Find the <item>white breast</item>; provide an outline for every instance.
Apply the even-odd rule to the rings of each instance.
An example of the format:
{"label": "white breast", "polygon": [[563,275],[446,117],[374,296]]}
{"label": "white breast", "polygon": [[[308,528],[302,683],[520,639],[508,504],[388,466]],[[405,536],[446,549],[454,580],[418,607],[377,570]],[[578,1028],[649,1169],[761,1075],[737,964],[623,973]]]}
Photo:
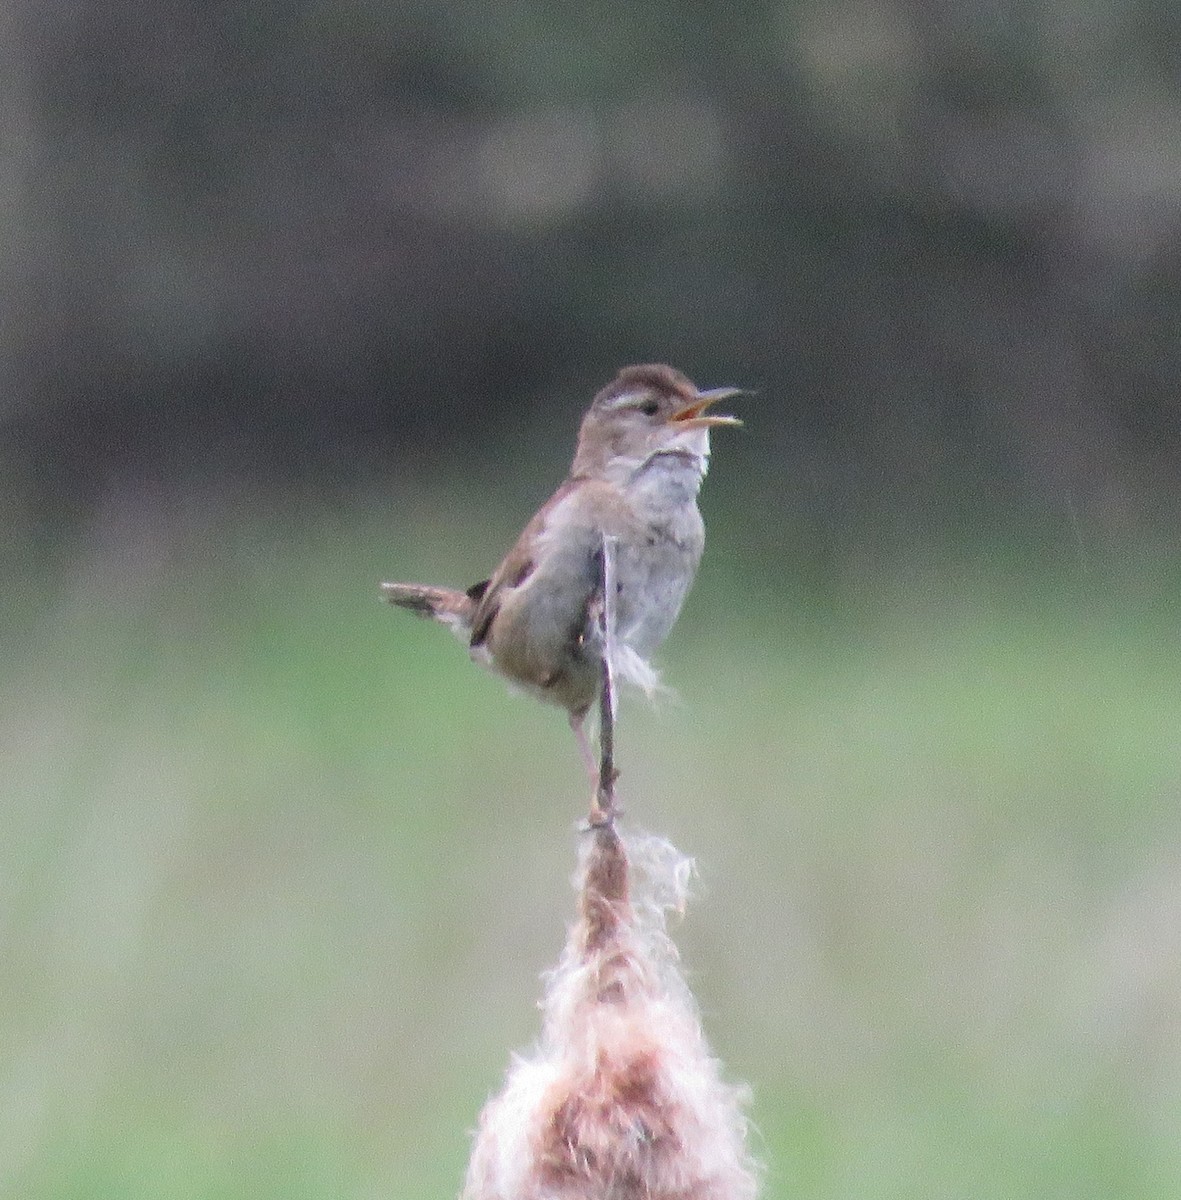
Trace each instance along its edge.
{"label": "white breast", "polygon": [[[708,464],[707,455],[678,446],[650,457],[636,472],[627,491],[642,534],[630,545],[620,545],[616,561],[619,590],[617,632],[622,657],[634,656],[632,663],[619,661],[620,672],[649,691],[657,677],[645,661],[669,635],[697,571],[704,540],[704,526],[695,501]],[[697,437],[693,450],[701,445]],[[692,431],[704,436],[706,431]]]}

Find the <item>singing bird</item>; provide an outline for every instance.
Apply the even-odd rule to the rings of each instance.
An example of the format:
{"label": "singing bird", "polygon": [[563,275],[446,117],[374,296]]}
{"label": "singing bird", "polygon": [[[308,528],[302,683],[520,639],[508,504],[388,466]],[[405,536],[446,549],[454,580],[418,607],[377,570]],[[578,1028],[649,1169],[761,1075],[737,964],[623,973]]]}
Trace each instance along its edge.
{"label": "singing bird", "polygon": [[445,624],[468,644],[473,658],[537,697],[565,709],[592,779],[596,769],[584,723],[601,687],[603,643],[593,612],[601,578],[604,537],[614,538],[616,587],[613,668],[616,676],[651,693],[660,681],[648,659],[671,631],[696,573],[704,547],[704,526],[696,499],[708,467],[710,429],[742,424],[736,417],[710,413],[711,405],[744,392],[732,386],[701,391],[681,372],[661,363],[627,366],[595,396],[582,421],[576,451],[567,478],[530,521],[491,577],[463,590],[410,583],[382,583],[387,601]]}

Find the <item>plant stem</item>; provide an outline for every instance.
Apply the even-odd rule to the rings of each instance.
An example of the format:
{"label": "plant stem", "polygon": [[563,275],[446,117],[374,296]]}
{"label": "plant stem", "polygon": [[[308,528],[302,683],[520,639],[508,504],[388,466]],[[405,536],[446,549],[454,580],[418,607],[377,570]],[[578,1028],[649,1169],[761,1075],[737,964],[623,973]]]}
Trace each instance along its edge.
{"label": "plant stem", "polygon": [[614,785],[618,775],[614,762],[614,737],[616,710],[616,696],[613,670],[616,608],[616,537],[603,534],[600,562],[600,613],[602,656],[602,680],[600,694],[600,762],[598,780],[590,820],[592,827],[610,826],[616,814]]}

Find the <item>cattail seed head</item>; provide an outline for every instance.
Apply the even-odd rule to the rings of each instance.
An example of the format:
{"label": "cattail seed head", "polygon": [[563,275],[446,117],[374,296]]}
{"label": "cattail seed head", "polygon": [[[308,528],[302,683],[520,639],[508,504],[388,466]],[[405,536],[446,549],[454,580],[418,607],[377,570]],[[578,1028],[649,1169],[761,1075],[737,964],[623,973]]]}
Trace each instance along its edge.
{"label": "cattail seed head", "polygon": [[543,1033],[535,1052],[512,1063],[503,1090],[484,1107],[474,1145],[463,1200],[755,1200],[758,1176],[746,1146],[746,1089],[725,1083],[708,1046],[665,923],[670,908],[682,908],[691,865],[661,838],[632,839],[626,847],[612,827],[596,829],[583,849],[577,880],[579,911],[559,965],[546,978]]}

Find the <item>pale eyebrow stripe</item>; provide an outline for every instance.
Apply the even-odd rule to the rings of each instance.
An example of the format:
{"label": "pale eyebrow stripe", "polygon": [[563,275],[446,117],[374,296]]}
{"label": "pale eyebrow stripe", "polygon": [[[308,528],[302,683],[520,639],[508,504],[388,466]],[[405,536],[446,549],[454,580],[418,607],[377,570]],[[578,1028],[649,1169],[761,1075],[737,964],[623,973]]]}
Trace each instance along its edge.
{"label": "pale eyebrow stripe", "polygon": [[624,407],[639,400],[647,395],[647,389],[625,392],[613,398],[609,404],[609,408],[619,408]]}

